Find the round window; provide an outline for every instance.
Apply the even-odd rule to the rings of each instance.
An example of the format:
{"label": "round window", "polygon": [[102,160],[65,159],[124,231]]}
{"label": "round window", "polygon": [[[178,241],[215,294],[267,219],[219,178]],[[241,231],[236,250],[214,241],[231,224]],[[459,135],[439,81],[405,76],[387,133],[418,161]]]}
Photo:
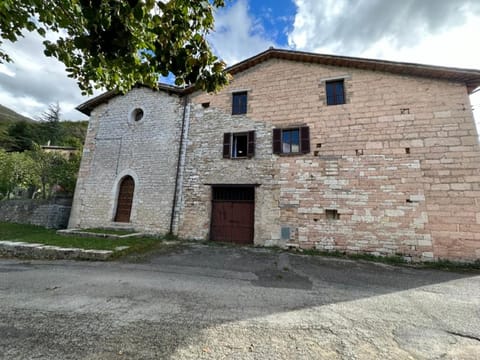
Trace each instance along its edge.
{"label": "round window", "polygon": [[132,115],[132,119],[137,122],[143,119],[144,113],[142,109],[138,108],[137,108],[133,110]]}

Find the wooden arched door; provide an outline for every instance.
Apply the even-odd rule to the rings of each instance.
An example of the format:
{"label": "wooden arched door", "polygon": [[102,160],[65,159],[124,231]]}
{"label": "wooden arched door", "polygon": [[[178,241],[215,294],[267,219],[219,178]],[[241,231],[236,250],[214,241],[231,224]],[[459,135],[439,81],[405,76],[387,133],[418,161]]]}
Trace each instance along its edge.
{"label": "wooden arched door", "polygon": [[135,184],[133,178],[130,176],[125,176],[121,181],[119,188],[116,212],[114,220],[116,222],[129,222],[131,213],[134,192]]}

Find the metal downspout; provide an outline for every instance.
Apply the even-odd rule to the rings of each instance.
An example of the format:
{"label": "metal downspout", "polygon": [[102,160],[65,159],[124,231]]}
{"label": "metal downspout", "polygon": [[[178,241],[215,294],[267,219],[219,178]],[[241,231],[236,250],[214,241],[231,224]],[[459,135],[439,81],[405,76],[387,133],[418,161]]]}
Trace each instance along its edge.
{"label": "metal downspout", "polygon": [[179,185],[179,181],[182,161],[181,162],[184,139],[186,119],[188,100],[188,95],[185,95],[184,102],[183,110],[182,123],[180,139],[178,155],[175,182],[174,192],[172,206],[170,224],[169,230],[169,234],[173,235],[173,229],[175,214],[175,210],[177,206],[177,198]]}

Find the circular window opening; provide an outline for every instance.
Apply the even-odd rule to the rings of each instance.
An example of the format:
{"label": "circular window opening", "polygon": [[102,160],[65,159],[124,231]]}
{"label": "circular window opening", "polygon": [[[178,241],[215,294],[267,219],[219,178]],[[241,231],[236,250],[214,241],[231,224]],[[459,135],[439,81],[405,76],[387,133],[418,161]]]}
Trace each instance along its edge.
{"label": "circular window opening", "polygon": [[138,108],[137,108],[133,110],[131,117],[135,122],[141,121],[144,115],[144,111],[142,109]]}

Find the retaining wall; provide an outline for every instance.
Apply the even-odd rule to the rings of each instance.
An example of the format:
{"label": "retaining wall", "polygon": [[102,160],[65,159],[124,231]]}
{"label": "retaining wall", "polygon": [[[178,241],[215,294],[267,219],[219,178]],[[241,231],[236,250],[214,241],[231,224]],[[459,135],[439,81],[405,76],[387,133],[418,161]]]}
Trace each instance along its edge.
{"label": "retaining wall", "polygon": [[47,228],[62,229],[67,227],[71,209],[72,199],[70,198],[53,198],[55,199],[43,200],[16,200],[0,201],[0,222],[6,222],[37,225],[42,226]]}

